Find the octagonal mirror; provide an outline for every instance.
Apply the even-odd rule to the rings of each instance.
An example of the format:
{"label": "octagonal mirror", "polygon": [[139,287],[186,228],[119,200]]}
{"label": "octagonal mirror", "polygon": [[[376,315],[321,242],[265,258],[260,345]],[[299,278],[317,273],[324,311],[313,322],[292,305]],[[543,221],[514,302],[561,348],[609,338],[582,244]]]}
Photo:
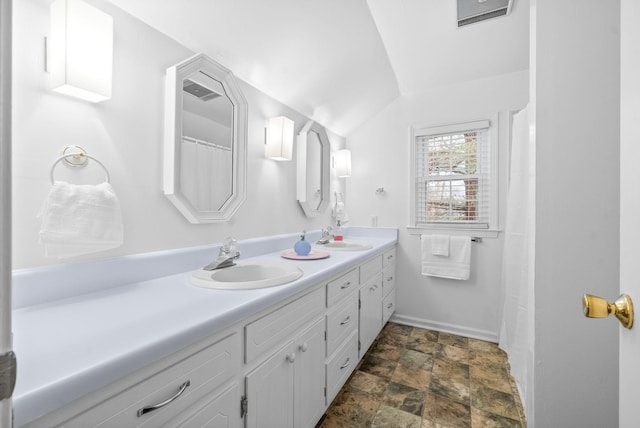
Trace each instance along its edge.
{"label": "octagonal mirror", "polygon": [[308,121],[297,136],[297,198],[300,205],[307,217],[316,217],[322,214],[328,205],[330,192],[329,188],[330,182],[330,176],[329,164],[330,158],[330,143],[325,128],[316,122]]}
{"label": "octagonal mirror", "polygon": [[191,223],[202,223],[228,221],[246,199],[246,156],[248,119],[247,114],[247,103],[232,72],[203,54],[199,54],[167,69],[165,93],[164,194]]}

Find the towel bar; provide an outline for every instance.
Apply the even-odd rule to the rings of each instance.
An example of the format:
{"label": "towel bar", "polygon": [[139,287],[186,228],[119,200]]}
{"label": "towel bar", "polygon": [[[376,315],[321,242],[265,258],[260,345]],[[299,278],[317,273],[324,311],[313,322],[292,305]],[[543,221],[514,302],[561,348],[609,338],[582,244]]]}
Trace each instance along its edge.
{"label": "towel bar", "polygon": [[480,237],[473,236],[470,238],[471,242],[480,243],[484,242],[483,241],[483,239],[484,238]]}
{"label": "towel bar", "polygon": [[[54,161],[50,170],[50,180],[52,184],[55,184],[54,176],[54,172],[56,165],[60,162],[64,160],[66,164],[75,167],[82,167],[86,165],[87,159],[91,159],[93,160],[102,167],[105,173],[105,180],[108,184],[110,181],[110,176],[109,172],[103,163],[94,157],[87,154],[84,150],[80,148],[81,151],[76,153],[66,153],[66,149],[70,147],[68,146],[63,150],[63,154]],[[72,163],[66,160],[70,157],[78,159],[84,159],[84,162],[76,163]]]}

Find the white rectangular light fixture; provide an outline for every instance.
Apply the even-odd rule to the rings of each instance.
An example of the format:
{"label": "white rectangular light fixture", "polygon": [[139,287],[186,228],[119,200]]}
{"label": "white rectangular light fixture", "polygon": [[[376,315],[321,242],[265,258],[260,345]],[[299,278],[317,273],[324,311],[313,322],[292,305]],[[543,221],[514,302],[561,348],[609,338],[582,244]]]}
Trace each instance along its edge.
{"label": "white rectangular light fixture", "polygon": [[284,116],[280,116],[269,119],[266,132],[265,153],[265,157],[275,160],[282,161],[288,161],[292,159],[294,132],[294,122],[290,119]]}
{"label": "white rectangular light fixture", "polygon": [[113,47],[113,18],[102,11],[80,0],[56,0],[51,5],[50,11],[51,19],[50,38],[48,44],[48,65],[51,87],[54,91],[94,102],[110,99],[112,87]]}
{"label": "white rectangular light fixture", "polygon": [[339,150],[334,153],[334,167],[337,177],[346,178],[351,176],[351,151],[347,149],[342,149],[344,150]]}

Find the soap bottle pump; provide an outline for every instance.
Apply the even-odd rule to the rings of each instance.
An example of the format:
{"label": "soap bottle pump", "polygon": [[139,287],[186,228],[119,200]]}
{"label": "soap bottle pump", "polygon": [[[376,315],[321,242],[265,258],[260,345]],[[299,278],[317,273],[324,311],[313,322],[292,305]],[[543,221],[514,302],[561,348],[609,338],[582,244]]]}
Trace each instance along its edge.
{"label": "soap bottle pump", "polygon": [[342,241],[343,239],[343,231],[341,225],[341,221],[339,220],[337,220],[337,224],[335,229],[334,230],[334,240],[337,241]]}

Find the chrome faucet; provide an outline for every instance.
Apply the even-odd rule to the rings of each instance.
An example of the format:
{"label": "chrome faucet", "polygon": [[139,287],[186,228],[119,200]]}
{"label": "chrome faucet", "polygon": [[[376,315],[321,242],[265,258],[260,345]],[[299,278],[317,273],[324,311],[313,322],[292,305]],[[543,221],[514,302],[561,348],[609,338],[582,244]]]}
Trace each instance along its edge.
{"label": "chrome faucet", "polygon": [[235,260],[240,257],[240,253],[236,251],[236,247],[237,241],[231,237],[227,237],[224,241],[217,258],[204,267],[203,266],[203,270],[213,270],[220,269],[236,265]]}
{"label": "chrome faucet", "polygon": [[333,237],[333,227],[329,225],[326,229],[322,229],[321,236],[321,238],[315,243],[319,245],[324,245],[328,244]]}

